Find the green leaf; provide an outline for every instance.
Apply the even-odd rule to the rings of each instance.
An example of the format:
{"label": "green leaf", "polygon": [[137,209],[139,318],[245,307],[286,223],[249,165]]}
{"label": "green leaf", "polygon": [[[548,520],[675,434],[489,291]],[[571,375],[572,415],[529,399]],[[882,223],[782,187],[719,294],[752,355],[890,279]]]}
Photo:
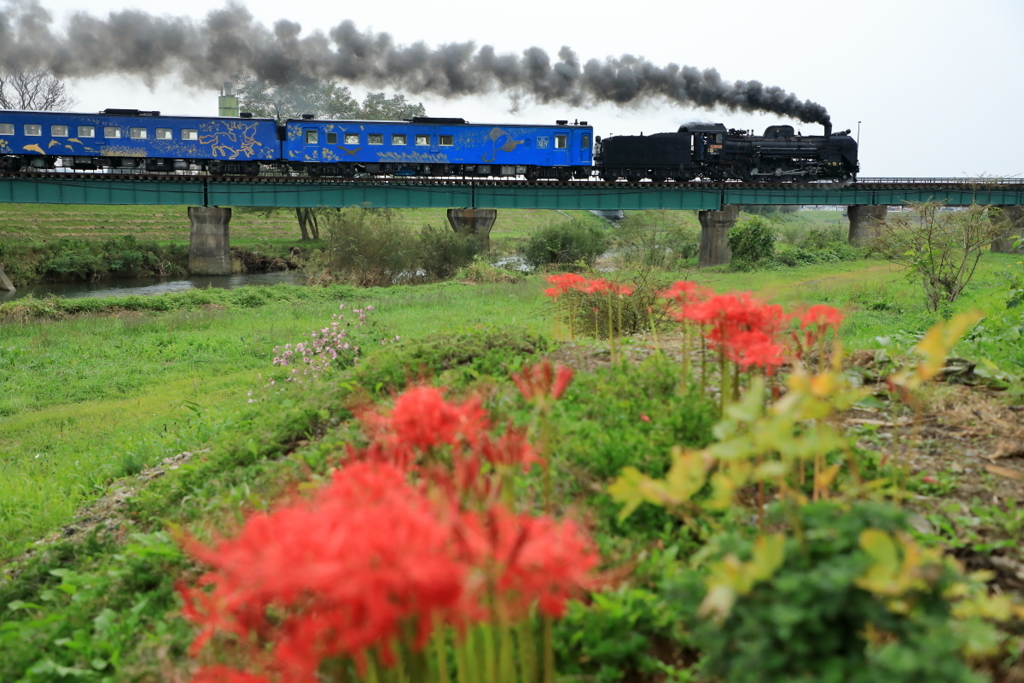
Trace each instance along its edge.
{"label": "green leaf", "polygon": [[623,468],[618,478],[609,486],[607,490],[612,499],[624,506],[619,513],[619,519],[623,520],[629,517],[641,504],[647,500],[641,488],[644,481],[650,479],[633,466]]}

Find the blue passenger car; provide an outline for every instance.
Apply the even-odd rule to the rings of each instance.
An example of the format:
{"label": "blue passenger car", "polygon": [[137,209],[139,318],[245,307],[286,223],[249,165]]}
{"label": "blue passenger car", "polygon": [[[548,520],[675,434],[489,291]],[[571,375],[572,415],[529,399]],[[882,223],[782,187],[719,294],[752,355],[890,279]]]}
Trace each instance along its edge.
{"label": "blue passenger car", "polygon": [[407,121],[343,121],[295,119],[286,120],[281,158],[294,169],[316,175],[351,176],[360,173],[379,175],[469,176],[524,176],[529,179],[588,177],[592,162],[593,128],[582,122],[559,121],[554,125],[529,126],[467,123],[464,119],[420,117]]}
{"label": "blue passenger car", "polygon": [[53,168],[59,158],[62,167],[80,169],[113,168],[136,168],[152,171],[186,170],[193,164],[214,174],[229,173],[259,174],[260,163],[276,163],[281,156],[276,121],[269,119],[213,117],[160,116],[159,112],[108,109],[96,114],[40,111],[0,111],[0,170],[19,170],[23,168]]}

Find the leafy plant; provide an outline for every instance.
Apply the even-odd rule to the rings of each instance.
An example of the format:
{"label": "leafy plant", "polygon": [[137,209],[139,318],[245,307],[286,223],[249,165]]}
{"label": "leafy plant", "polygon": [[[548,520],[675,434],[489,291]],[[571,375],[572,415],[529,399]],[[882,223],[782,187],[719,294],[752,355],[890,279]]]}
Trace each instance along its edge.
{"label": "leafy plant", "polygon": [[418,258],[418,269],[422,271],[428,279],[441,280],[451,278],[460,269],[471,263],[480,250],[480,240],[474,236],[455,232],[449,229],[437,228],[428,225],[423,227],[417,238]]}
{"label": "leafy plant", "polygon": [[769,262],[774,258],[778,236],[772,221],[762,216],[756,216],[737,225],[728,232],[728,244],[733,256],[729,267],[738,270],[749,270]]}
{"label": "leafy plant", "polygon": [[329,213],[325,218],[328,243],[326,256],[331,275],[338,281],[358,286],[391,286],[401,279],[411,277],[417,264],[416,255],[408,232],[395,221],[394,213],[387,209],[352,207],[337,212]]}
{"label": "leafy plant", "polygon": [[589,266],[593,265],[597,258],[608,249],[610,239],[605,230],[575,221],[569,220],[550,225],[536,232],[530,239],[523,251],[524,257],[529,265],[535,268],[542,265],[553,264],[571,265],[580,262]]}
{"label": "leafy plant", "polygon": [[885,258],[908,267],[908,278],[922,285],[929,310],[935,311],[958,300],[972,279],[983,250],[1002,233],[1002,226],[991,220],[989,207],[973,205],[962,210],[950,210],[936,202],[912,204],[912,211],[892,215],[882,224],[871,247]]}

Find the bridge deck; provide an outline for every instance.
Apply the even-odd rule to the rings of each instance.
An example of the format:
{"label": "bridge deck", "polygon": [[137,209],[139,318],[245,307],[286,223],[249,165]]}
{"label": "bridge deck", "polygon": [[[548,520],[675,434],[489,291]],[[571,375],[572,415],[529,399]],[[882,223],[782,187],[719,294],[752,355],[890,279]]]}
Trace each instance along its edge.
{"label": "bridge deck", "polygon": [[363,205],[394,208],[451,207],[614,210],[663,209],[717,210],[728,204],[900,205],[906,202],[941,201],[949,205],[989,204],[1002,205],[1024,205],[1024,181],[1017,179],[870,178],[845,185],[821,183],[784,183],[776,184],[731,182],[665,183],[611,183],[589,180],[560,183],[552,181],[387,178],[383,179],[362,178],[345,181],[289,177],[219,178],[190,175],[145,175],[41,172],[0,177],[0,203],[297,207],[339,207]]}

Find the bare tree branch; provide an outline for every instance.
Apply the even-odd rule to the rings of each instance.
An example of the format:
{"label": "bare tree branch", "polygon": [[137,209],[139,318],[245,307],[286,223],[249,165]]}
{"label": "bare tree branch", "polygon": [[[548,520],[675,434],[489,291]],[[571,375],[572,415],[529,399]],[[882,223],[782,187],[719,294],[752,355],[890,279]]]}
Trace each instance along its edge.
{"label": "bare tree branch", "polygon": [[77,103],[66,84],[46,69],[24,70],[12,70],[0,69],[0,109],[21,110],[39,110],[66,111]]}

